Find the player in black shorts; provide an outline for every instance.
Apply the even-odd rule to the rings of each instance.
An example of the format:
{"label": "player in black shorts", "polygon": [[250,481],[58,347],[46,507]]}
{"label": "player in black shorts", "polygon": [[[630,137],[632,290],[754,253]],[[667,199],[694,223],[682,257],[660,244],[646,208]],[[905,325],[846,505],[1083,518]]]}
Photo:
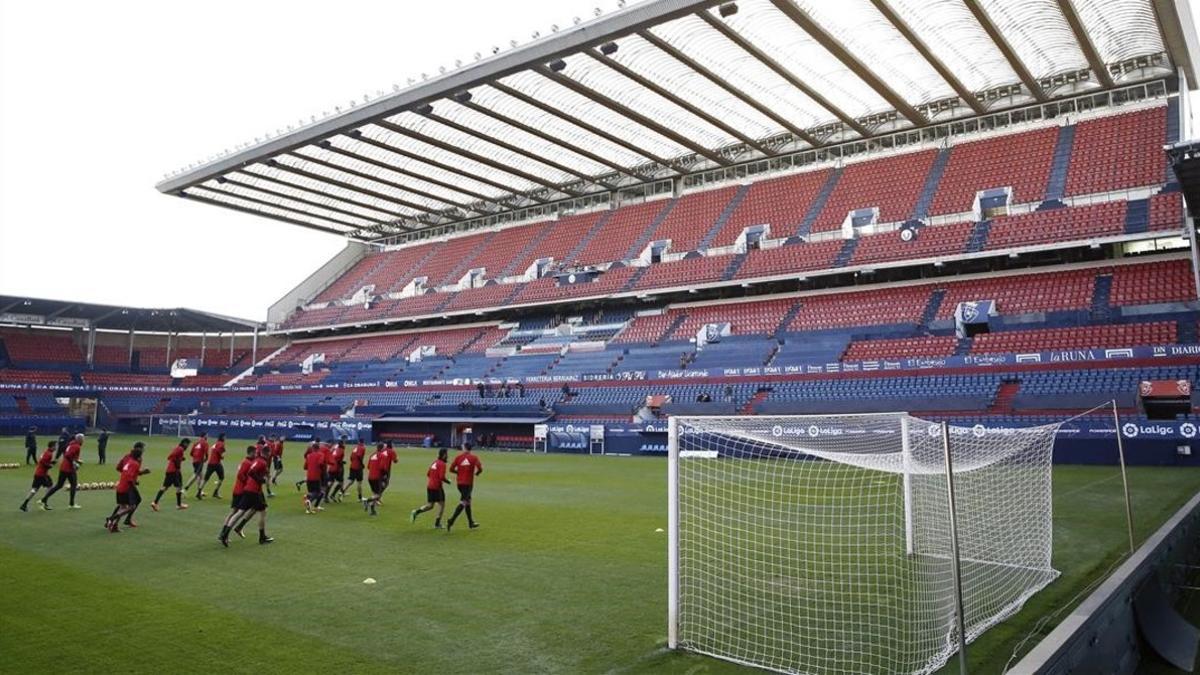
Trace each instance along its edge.
{"label": "player in black shorts", "polygon": [[451,482],[446,477],[446,462],[448,451],[445,447],[439,449],[437,457],[427,471],[427,500],[425,504],[411,511],[411,522],[415,523],[416,519],[422,513],[437,508],[434,527],[440,529],[442,518],[444,514],[445,496],[443,485]]}

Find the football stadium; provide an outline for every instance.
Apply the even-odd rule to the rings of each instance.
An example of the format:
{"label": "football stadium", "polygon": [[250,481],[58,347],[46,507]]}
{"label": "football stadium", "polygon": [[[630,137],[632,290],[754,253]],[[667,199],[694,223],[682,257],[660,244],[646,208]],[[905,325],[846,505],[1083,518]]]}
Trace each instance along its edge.
{"label": "football stadium", "polygon": [[[0,672],[280,672],[319,668],[356,673],[1193,673],[1200,642],[1200,269],[1193,209],[1200,209],[1200,134],[1193,128],[1200,46],[1189,0],[647,0],[617,4],[228,149],[165,175],[155,187],[176,211],[274,228],[281,242],[301,228],[336,242],[340,250],[253,319],[177,306],[106,304],[5,292],[0,299]],[[407,26],[405,30],[454,37],[454,26]]]}

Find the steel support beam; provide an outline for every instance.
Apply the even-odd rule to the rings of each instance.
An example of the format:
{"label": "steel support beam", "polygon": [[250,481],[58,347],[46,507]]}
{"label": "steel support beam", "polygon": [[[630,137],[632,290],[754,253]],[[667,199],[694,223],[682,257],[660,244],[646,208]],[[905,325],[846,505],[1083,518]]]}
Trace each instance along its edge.
{"label": "steel support beam", "polygon": [[487,85],[493,89],[533,107],[555,116],[642,157],[650,160],[666,168],[670,168],[672,164],[671,160],[662,157],[647,150],[627,140],[614,135],[600,128],[593,124],[547,104],[540,100],[500,82],[496,81]]}
{"label": "steel support beam", "polygon": [[200,190],[245,202],[251,203],[307,217],[320,219],[353,228],[365,227],[358,223],[349,222],[337,216],[316,214],[305,210],[285,205],[278,204],[271,201],[210,187],[206,185],[197,185],[189,189],[194,190]]}
{"label": "steel support beam", "polygon": [[433,112],[421,115],[447,127],[469,136],[497,146],[515,154],[573,176],[581,180],[599,184],[598,180],[594,177],[528,150],[523,149],[516,145],[491,136]]}
{"label": "steel support beam", "polygon": [[[324,227],[319,225],[274,214],[264,212],[234,204],[227,203],[190,192],[193,188],[177,193],[182,197],[188,200],[221,207],[247,214],[272,219],[286,223],[341,236],[345,235],[349,232],[331,227]],[[195,187],[203,189],[203,185]]]}
{"label": "steel support beam", "polygon": [[[251,190],[296,202],[374,223],[382,225],[385,221],[363,215],[337,207],[326,205],[316,201],[274,190],[246,182],[232,176],[226,176],[217,178],[218,183],[227,183]],[[254,174],[241,174],[245,176]]]}
{"label": "steel support beam", "polygon": [[[454,208],[465,209],[464,205],[418,190],[414,190],[403,184],[372,176],[371,174],[346,167],[318,158],[312,157],[297,152],[293,152],[288,155],[317,165],[371,181],[420,196],[445,205],[444,209]],[[440,209],[432,209],[434,213],[438,213]],[[433,207],[424,207],[428,210]]]}
{"label": "steel support beam", "polygon": [[678,106],[716,128],[721,130],[764,155],[774,154],[756,140],[694,104],[684,99],[665,87],[660,85],[612,58],[606,57],[597,50],[593,49],[586,52],[588,56]]}
{"label": "steel support beam", "polygon": [[268,166],[321,183],[327,184],[403,207],[428,215],[439,215],[438,211],[364,187],[355,185],[335,178],[312,172],[302,168],[283,163],[276,159],[271,159],[266,162]]}
{"label": "steel support beam", "polygon": [[349,204],[397,218],[405,217],[400,212],[394,211],[349,197],[342,197],[309,187],[285,181],[245,169],[239,173],[261,180],[316,196],[330,199],[345,204]]}
{"label": "steel support beam", "polygon": [[900,114],[917,127],[928,125],[928,121],[918,110],[897,93],[834,37],[826,31],[803,10],[797,6],[790,0],[770,0],[773,5],[849,69],[861,80],[892,106]]}
{"label": "steel support beam", "polygon": [[[333,144],[331,141],[322,141],[317,145],[326,151],[390,171],[399,175],[412,178],[454,192],[474,198],[478,200],[502,206],[503,205],[481,194],[473,192],[452,184],[424,174],[416,172],[408,168],[401,168],[373,158]],[[460,204],[463,208],[486,214],[487,212],[466,204]],[[427,194],[410,187],[409,190],[417,194]],[[351,139],[361,143],[361,139]]]}
{"label": "steel support beam", "polygon": [[962,0],[995,45],[1000,51],[1031,95],[1039,102],[1045,102],[1047,97],[1041,86],[1021,60],[1004,35],[995,24],[977,0]]}
{"label": "steel support beam", "polygon": [[538,128],[469,100],[456,100],[456,103],[475,112],[489,117],[553,144],[575,154],[612,169],[616,172],[640,180],[648,180],[649,178],[617,163],[607,159],[570,141],[549,134]]}
{"label": "steel support beam", "polygon": [[1099,53],[1071,0],[1057,0],[1057,4],[1070,27],[1082,52],[1087,60],[1092,71],[1104,87],[1113,87],[1114,83],[1111,74]]}
{"label": "steel support beam", "polygon": [[637,35],[674,59],[700,75],[756,111],[774,122],[797,138],[803,140],[811,146],[818,147],[823,144],[808,133],[774,110],[681,50],[647,29],[638,31]]}
{"label": "steel support beam", "polygon": [[1196,65],[1197,54],[1200,53],[1195,25],[1189,2],[1185,0],[1151,0],[1164,45],[1174,67],[1183,70],[1193,85],[1200,80]]}
{"label": "steel support beam", "polygon": [[[358,130],[348,132],[347,137],[355,141],[381,149],[401,157],[422,163],[442,170],[457,176],[513,194],[519,194],[514,187],[463,170],[431,158],[426,157],[369,137]],[[507,206],[500,198],[490,197],[458,187],[457,191],[503,206]]]}
{"label": "steel support beam", "polygon": [[506,174],[522,178],[530,182],[552,190],[558,191],[570,196],[577,196],[581,193],[565,188],[549,180],[522,170],[509,166],[504,163],[456,146],[450,143],[404,127],[386,120],[379,120],[375,124],[392,132],[432,146],[451,154],[468,159]]}
{"label": "steel support beam", "polygon": [[915,32],[890,6],[886,0],[870,0],[880,13],[914,48],[956,93],[976,114],[984,114],[988,111],[983,104],[974,93],[969,90],[961,81]]}
{"label": "steel support beam", "polygon": [[729,166],[731,162],[717,153],[693,141],[682,134],[636,111],[629,108],[615,100],[543,65],[534,67],[534,71],[546,78],[638,124],[722,166]]}
{"label": "steel support beam", "polygon": [[701,11],[697,15],[709,25],[756,59],[837,118],[841,122],[864,138],[872,136],[870,131],[856,119],[847,114],[798,77],[768,53],[740,34],[726,23],[715,17],[708,11]]}

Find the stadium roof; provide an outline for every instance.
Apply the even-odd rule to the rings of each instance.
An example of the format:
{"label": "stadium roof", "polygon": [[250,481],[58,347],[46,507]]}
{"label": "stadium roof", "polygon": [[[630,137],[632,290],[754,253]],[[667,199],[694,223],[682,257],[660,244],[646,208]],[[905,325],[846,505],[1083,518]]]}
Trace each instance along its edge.
{"label": "stadium roof", "polygon": [[0,295],[0,323],[75,328],[87,328],[94,324],[96,328],[104,330],[134,330],[139,332],[216,333],[244,333],[253,331],[261,326],[258,322],[184,308],[166,309],[139,308],[4,295]]}
{"label": "stadium roof", "polygon": [[717,167],[907,129],[1183,74],[1189,84],[1196,82],[1197,41],[1187,0],[737,0],[648,0],[489,56],[362,103],[170,175],[156,187],[164,193],[359,239],[370,240]]}

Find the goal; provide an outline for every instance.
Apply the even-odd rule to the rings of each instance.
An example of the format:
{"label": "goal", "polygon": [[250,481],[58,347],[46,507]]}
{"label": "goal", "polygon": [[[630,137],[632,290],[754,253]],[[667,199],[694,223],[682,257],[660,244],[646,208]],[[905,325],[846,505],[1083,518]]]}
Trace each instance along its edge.
{"label": "goal", "polygon": [[947,426],[898,413],[863,415],[718,417],[674,417],[669,427],[669,646],[784,673],[930,673],[941,667],[964,644],[1018,610],[1029,597],[1058,577],[1051,565],[1051,454],[1057,425],[1004,429]]}

